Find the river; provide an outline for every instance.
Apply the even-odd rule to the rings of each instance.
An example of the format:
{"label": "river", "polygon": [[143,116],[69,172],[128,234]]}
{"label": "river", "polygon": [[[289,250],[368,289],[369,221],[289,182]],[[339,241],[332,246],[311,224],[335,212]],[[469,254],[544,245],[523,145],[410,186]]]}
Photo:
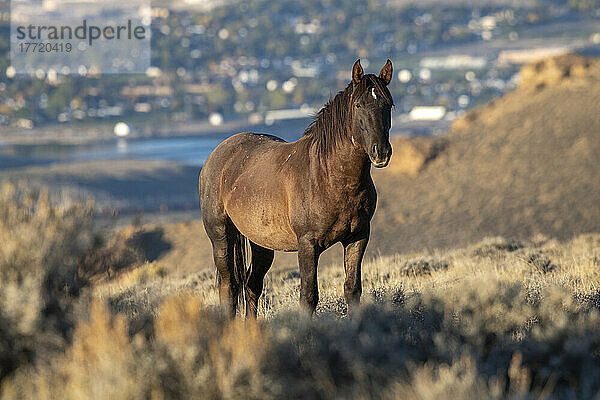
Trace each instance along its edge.
{"label": "river", "polygon": [[[77,145],[67,144],[0,144],[0,169],[15,167],[22,167],[55,163],[64,163],[88,161],[133,159],[138,160],[154,160],[169,161],[189,166],[201,166],[212,150],[222,141],[236,132],[227,134],[206,132],[200,135],[188,136],[177,135],[170,137],[124,138],[115,138],[110,140]],[[250,129],[254,132],[266,133],[278,136],[288,141],[293,141],[300,138],[310,119],[291,120],[279,121],[270,126],[262,125],[254,126]]]}

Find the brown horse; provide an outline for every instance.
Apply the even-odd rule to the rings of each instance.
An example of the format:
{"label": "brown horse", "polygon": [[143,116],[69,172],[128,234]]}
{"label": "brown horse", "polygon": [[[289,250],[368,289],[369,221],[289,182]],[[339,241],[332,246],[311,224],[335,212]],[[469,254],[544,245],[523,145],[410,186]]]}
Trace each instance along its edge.
{"label": "brown horse", "polygon": [[[317,268],[319,256],[326,249],[338,242],[343,243],[345,275],[344,294],[349,307],[358,304],[361,296],[361,263],[370,234],[370,221],[376,208],[376,191],[370,174],[371,163],[379,168],[387,166],[392,152],[389,137],[393,100],[387,86],[391,82],[393,68],[389,59],[378,76],[371,74],[365,75],[358,59],[352,69],[352,82],[321,109],[300,140],[291,143],[267,134],[241,133],[226,139],[210,154],[201,171],[199,181],[200,202],[204,227],[212,243],[221,304],[228,307],[233,317],[236,313],[238,297],[246,299],[246,316],[256,316],[258,300],[263,289],[263,280],[273,261],[274,251],[297,251],[301,281],[300,303],[313,313],[318,303]],[[251,245],[250,263],[246,262],[246,239]]]}

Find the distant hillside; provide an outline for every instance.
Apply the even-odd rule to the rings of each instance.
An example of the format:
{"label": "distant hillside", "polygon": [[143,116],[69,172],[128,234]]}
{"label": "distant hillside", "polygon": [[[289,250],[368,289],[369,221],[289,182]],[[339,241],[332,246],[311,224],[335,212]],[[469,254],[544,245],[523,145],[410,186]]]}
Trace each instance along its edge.
{"label": "distant hillside", "polygon": [[[519,88],[500,99],[474,110],[455,122],[451,133],[435,138],[393,139],[394,152],[389,168],[373,171],[378,193],[378,207],[372,225],[372,238],[368,246],[367,259],[377,255],[467,245],[490,235],[526,240],[538,234],[566,240],[579,233],[600,232],[600,177],[597,170],[600,157],[600,62],[575,56],[566,56],[523,67],[523,80]],[[158,237],[171,245],[157,256],[158,263],[174,273],[181,274],[213,268],[210,244],[200,221],[189,221],[184,223],[149,225],[148,229],[162,233]],[[279,269],[297,269],[296,253],[277,253],[274,265]],[[340,265],[343,259],[341,245],[322,254],[321,265]]]}
{"label": "distant hillside", "polygon": [[492,234],[516,238],[526,238],[539,234],[566,239],[577,233],[600,231],[600,61],[573,55],[566,55],[522,67],[522,81],[518,89],[495,101],[474,109],[463,118],[455,121],[451,132],[442,138],[430,140],[399,140],[394,143],[394,155],[389,169],[375,172],[375,180],[379,195],[379,205],[375,216],[371,251],[392,252],[462,245]]}

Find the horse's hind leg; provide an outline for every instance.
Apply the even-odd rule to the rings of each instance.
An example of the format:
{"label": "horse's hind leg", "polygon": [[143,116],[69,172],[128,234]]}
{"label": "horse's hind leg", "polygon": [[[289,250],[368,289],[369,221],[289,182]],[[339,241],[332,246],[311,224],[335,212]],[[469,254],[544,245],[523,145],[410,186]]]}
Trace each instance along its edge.
{"label": "horse's hind leg", "polygon": [[217,278],[220,302],[222,306],[226,307],[233,318],[236,314],[238,295],[240,287],[234,272],[234,248],[237,230],[231,221],[226,217],[205,225],[207,233],[212,243],[213,251],[213,257],[217,272]]}
{"label": "horse's hind leg", "polygon": [[245,292],[246,302],[246,317],[252,317],[256,318],[257,314],[258,301],[262,292],[263,288],[264,277],[272,264],[274,256],[274,251],[260,246],[251,242],[252,256],[251,270],[248,279]]}

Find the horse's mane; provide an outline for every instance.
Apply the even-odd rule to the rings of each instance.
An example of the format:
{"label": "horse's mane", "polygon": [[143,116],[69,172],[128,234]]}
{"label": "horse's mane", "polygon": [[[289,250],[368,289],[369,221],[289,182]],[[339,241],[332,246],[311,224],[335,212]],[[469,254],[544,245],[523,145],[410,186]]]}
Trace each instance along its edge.
{"label": "horse's mane", "polygon": [[[310,136],[320,152],[325,153],[329,152],[339,143],[344,139],[348,137],[350,126],[350,102],[354,84],[350,82],[345,89],[337,93],[335,97],[330,99],[316,114],[313,120],[305,130],[303,136]],[[377,93],[382,95],[385,101],[391,106],[393,106],[393,99],[388,89],[379,78],[372,74],[366,74],[356,89],[355,96],[359,97],[369,89],[374,86]]]}

